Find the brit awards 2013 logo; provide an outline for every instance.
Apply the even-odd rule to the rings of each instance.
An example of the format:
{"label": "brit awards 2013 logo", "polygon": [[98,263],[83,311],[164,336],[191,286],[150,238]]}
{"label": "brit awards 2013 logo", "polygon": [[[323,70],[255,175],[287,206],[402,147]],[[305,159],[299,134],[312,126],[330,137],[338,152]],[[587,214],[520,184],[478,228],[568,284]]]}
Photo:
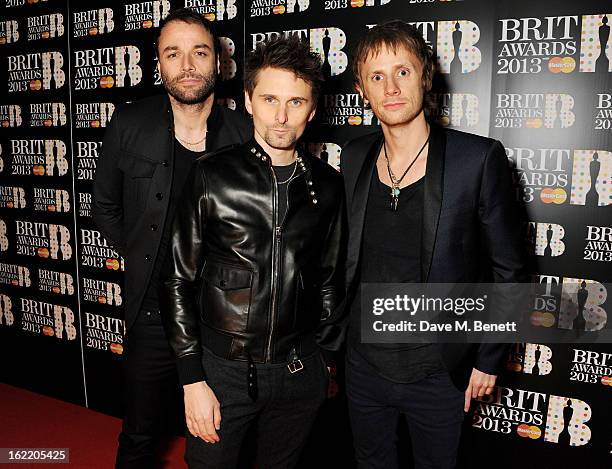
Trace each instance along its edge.
{"label": "brit awards 2013 logo", "polygon": [[0,294],[0,325],[8,326],[12,326],[14,323],[13,304],[11,299],[8,295]]}
{"label": "brit awards 2013 logo", "polygon": [[530,221],[527,225],[527,234],[526,238],[528,250],[531,255],[549,257],[554,257],[561,256],[565,251],[565,244],[563,240],[566,231],[562,225],[551,223]]}
{"label": "brit awards 2013 logo", "polygon": [[11,146],[11,170],[10,174],[14,175],[23,176],[35,175],[36,176],[63,176],[67,174],[69,168],[69,164],[66,158],[66,146],[64,142],[60,140],[24,139],[14,139],[9,141]]}
{"label": "brit awards 2013 logo", "polygon": [[361,125],[366,126],[379,124],[378,120],[369,106],[365,105],[361,97],[358,93],[340,93],[338,94],[324,94],[323,99],[324,107],[321,113],[319,113],[317,119],[322,121],[322,123],[335,126],[342,126],[344,125],[357,126]]}
{"label": "brit awards 2013 logo", "polygon": [[78,216],[83,217],[91,218],[92,200],[92,193],[78,192]]}
{"label": "brit awards 2013 logo", "polygon": [[115,354],[121,355],[123,352],[123,344],[125,332],[125,322],[119,318],[88,312],[84,312],[84,324],[86,340],[85,346],[94,349],[106,351],[110,351]]}
{"label": "brit awards 2013 logo", "polygon": [[608,14],[580,15],[516,18],[499,19],[500,28],[498,42],[500,46],[498,53],[497,74],[536,74],[547,70],[552,73],[570,74],[576,70],[579,59],[579,72],[599,72],[606,73],[612,70],[611,50],[612,44]]}
{"label": "brit awards 2013 logo", "polygon": [[[310,0],[251,0],[250,10],[249,8],[250,17],[256,17],[272,15],[279,15],[287,13],[298,13],[303,12],[309,8],[310,4]],[[326,5],[330,2],[326,1]]]}
{"label": "brit awards 2013 logo", "polygon": [[44,2],[46,3],[49,0],[5,0],[5,7],[7,8],[18,7],[26,5],[30,5],[38,3],[40,1],[41,3]]}
{"label": "brit awards 2013 logo", "polygon": [[572,179],[572,191],[570,203],[573,205],[583,205],[590,208],[594,208],[606,206],[612,204],[612,152],[599,150],[576,150],[574,153]]}
{"label": "brit awards 2013 logo", "polygon": [[0,127],[6,128],[11,127],[12,128],[21,126],[23,122],[22,113],[22,109],[20,105],[0,105]]}
{"label": "brit awards 2013 logo", "polygon": [[19,25],[18,21],[14,20],[4,20],[0,22],[0,45],[7,44],[12,44],[18,41],[20,37],[19,30]]}
{"label": "brit awards 2013 logo", "polygon": [[114,29],[114,11],[110,8],[101,8],[99,9],[88,10],[73,13],[73,37],[78,38],[90,36],[95,36],[112,32]]}
{"label": "brit awards 2013 logo", "polygon": [[102,141],[95,142],[91,141],[76,141],[76,151],[77,149],[76,157],[77,179],[80,180],[93,181],[94,176],[97,164],[97,160],[102,147]]}
{"label": "brit awards 2013 logo", "polygon": [[58,89],[64,86],[65,82],[65,73],[63,69],[64,63],[64,58],[61,52],[57,51],[49,51],[7,56],[6,68],[8,73],[7,81],[8,93]]}
{"label": "brit awards 2013 logo", "polygon": [[80,261],[82,266],[99,269],[118,270],[125,271],[124,260],[115,249],[113,249],[99,231],[90,229],[80,229],[81,236],[80,243]]}
{"label": "brit awards 2013 logo", "polygon": [[[334,10],[354,8],[370,7],[379,6],[383,6],[389,4],[393,0],[325,0],[324,7],[325,10]],[[409,4],[410,3],[420,3],[424,0],[410,0]],[[428,1],[433,1],[431,0],[425,0]]]}
{"label": "brit awards 2013 logo", "polygon": [[171,6],[169,0],[154,0],[124,5],[124,30],[127,31],[142,29],[149,29],[153,27],[159,27],[161,21],[169,14]]}
{"label": "brit awards 2013 logo", "polygon": [[83,301],[109,305],[114,306],[119,306],[123,304],[120,285],[110,282],[88,278],[83,278],[83,288],[81,293]]}
{"label": "brit awards 2013 logo", "polygon": [[[238,9],[237,0],[184,0],[184,7],[191,9],[201,14],[210,21],[217,21],[230,20],[236,17],[238,13]],[[239,5],[243,5],[240,1]]]}
{"label": "brit awards 2013 logo", "polygon": [[60,13],[53,13],[40,16],[30,17],[27,18],[27,37],[28,41],[43,39],[50,39],[63,36],[65,31],[64,24],[64,16]]}
{"label": "brit awards 2013 logo", "polygon": [[58,213],[69,213],[71,209],[70,196],[67,190],[63,189],[37,187],[33,187],[33,207],[34,211]]}
{"label": "brit awards 2013 logo", "polygon": [[15,237],[16,243],[15,250],[17,255],[39,257],[44,259],[48,258],[56,260],[70,260],[72,257],[73,249],[70,243],[71,239],[70,231],[66,226],[62,225],[28,221],[29,220],[15,220]]}
{"label": "brit awards 2013 logo", "polygon": [[612,94],[606,93],[599,93],[597,96],[597,102],[595,106],[594,119],[594,130],[612,130]]}
{"label": "brit awards 2013 logo", "polygon": [[434,93],[431,95],[433,102],[433,109],[430,110],[430,116],[442,126],[449,126],[463,128],[468,128],[476,126],[479,121],[479,101],[477,95],[466,93]]}
{"label": "brit awards 2013 logo", "polygon": [[535,277],[535,284],[536,288],[532,313],[530,317],[531,324],[537,327],[556,328],[576,331],[577,337],[585,332],[591,332],[600,330],[607,324],[607,313],[605,307],[607,299],[607,289],[602,283],[590,279],[563,277],[540,274]]}
{"label": "brit awards 2013 logo", "polygon": [[0,186],[0,208],[17,209],[22,209],[26,208],[27,204],[26,200],[25,191],[23,187],[11,186]]}
{"label": "brit awards 2013 logo", "polygon": [[574,348],[570,371],[570,381],[575,381],[583,383],[596,384],[600,384],[606,386],[612,386],[612,353],[600,352]]}
{"label": "brit awards 2013 logo", "polygon": [[348,57],[346,53],[343,49],[346,45],[347,38],[343,30],[337,27],[328,26],[330,27],[276,31],[253,33],[251,35],[251,48],[255,49],[258,44],[275,37],[284,36],[296,35],[302,39],[309,42],[311,51],[318,53],[323,61],[322,72],[327,77],[336,76],[342,74],[346,69],[348,65]]}
{"label": "brit awards 2013 logo", "polygon": [[54,102],[50,103],[30,103],[30,112],[28,120],[28,125],[31,127],[58,127],[66,125],[67,121],[66,110],[66,105],[61,102]]}
{"label": "brit awards 2013 logo", "polygon": [[0,284],[8,285],[18,287],[29,287],[32,285],[30,271],[27,267],[13,264],[0,263]]}
{"label": "brit awards 2013 logo", "polygon": [[75,291],[74,284],[74,280],[72,275],[68,273],[53,271],[45,269],[38,269],[38,291],[45,292],[61,295],[73,295]]}
{"label": "brit awards 2013 logo", "polygon": [[335,169],[339,171],[340,170],[340,166],[341,148],[338,144],[330,142],[324,142],[322,143],[309,143],[308,147],[311,153],[312,154],[327,163]]}
{"label": "brit awards 2013 logo", "polygon": [[572,397],[560,396],[527,390],[497,386],[491,394],[477,398],[472,421],[472,427],[487,431],[510,435],[513,431],[520,437],[568,446],[583,446],[589,443],[592,433],[590,428],[587,424],[593,415],[590,405],[583,400]]}
{"label": "brit awards 2013 logo", "polygon": [[566,93],[529,93],[525,94],[509,93],[497,93],[495,97],[495,111],[494,124],[495,128],[526,128],[539,129],[543,127],[547,129],[569,128],[575,124],[574,103],[574,97]]}
{"label": "brit awards 2013 logo", "polygon": [[586,225],[587,233],[585,239],[586,243],[583,252],[583,259],[588,261],[605,262],[612,262],[612,227],[608,226],[600,226]]}
{"label": "brit awards 2013 logo", "polygon": [[510,351],[509,358],[507,362],[507,369],[514,372],[520,372],[526,374],[541,376],[550,374],[553,368],[552,363],[553,352],[551,348],[543,344],[525,343],[517,343],[512,346]]}
{"label": "brit awards 2013 logo", "polygon": [[74,51],[75,63],[75,75],[73,80],[74,90],[90,90],[98,88],[127,87],[134,87],[142,82],[142,69],[139,64],[141,56],[140,48],[132,45],[109,47],[96,49],[78,50]]}
{"label": "brit awards 2013 logo", "polygon": [[74,324],[75,320],[75,316],[72,310],[68,307],[44,302],[32,299],[19,298],[21,306],[21,329],[25,331],[66,340],[75,340],[77,336],[77,331]]}
{"label": "brit awards 2013 logo", "polygon": [[115,105],[110,102],[95,102],[93,103],[77,103],[75,107],[74,124],[76,129],[95,128],[105,128],[110,121],[115,109]]}
{"label": "brit awards 2013 logo", "polygon": [[230,80],[236,76],[237,69],[237,65],[233,58],[236,50],[234,41],[228,37],[220,37],[219,41],[221,45],[221,51],[219,59],[220,63],[220,73],[222,80]]}

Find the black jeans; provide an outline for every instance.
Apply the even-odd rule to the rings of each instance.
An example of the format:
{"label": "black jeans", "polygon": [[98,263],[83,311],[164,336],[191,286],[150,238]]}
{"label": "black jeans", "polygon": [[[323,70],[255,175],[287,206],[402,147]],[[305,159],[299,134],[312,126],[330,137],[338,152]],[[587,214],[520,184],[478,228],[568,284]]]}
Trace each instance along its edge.
{"label": "black jeans", "polygon": [[346,383],[349,413],[353,435],[357,464],[360,469],[369,468],[394,469],[398,467],[397,430],[400,416],[404,418],[408,428],[413,449],[413,456],[416,469],[450,469],[455,467],[463,417],[464,393],[454,386],[447,372],[433,374],[417,382],[405,384],[393,382],[382,377],[354,351],[349,350],[347,354]]}
{"label": "black jeans", "polygon": [[256,458],[259,467],[267,469],[289,468],[295,467],[320,407],[325,399],[328,382],[328,373],[319,353],[303,358],[304,370],[291,374],[286,364],[256,364],[259,395],[257,401],[252,401],[247,392],[247,363],[220,358],[205,349],[203,359],[204,367],[207,373],[207,382],[214,392],[221,405],[221,428],[217,433],[220,439],[218,443],[210,444],[188,433],[185,458],[190,468],[221,469],[232,469],[237,466],[245,435],[252,425],[256,425]]}
{"label": "black jeans", "polygon": [[156,466],[156,457],[159,437],[166,431],[180,432],[184,427],[184,414],[182,390],[179,384],[175,360],[165,335],[159,313],[141,311],[132,328],[127,332],[124,357],[124,397],[125,413],[116,460],[116,468],[152,468]]}

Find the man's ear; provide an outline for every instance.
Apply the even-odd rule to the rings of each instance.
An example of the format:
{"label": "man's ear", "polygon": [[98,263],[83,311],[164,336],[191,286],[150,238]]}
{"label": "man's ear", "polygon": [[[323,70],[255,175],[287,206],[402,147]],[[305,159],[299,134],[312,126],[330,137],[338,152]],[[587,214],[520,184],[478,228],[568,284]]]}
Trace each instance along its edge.
{"label": "man's ear", "polygon": [[218,55],[216,59],[216,65],[217,75],[219,76],[221,75],[220,64],[220,55]]}
{"label": "man's ear", "polygon": [[359,83],[360,82],[355,82],[354,87],[354,88],[361,97],[364,103],[364,105],[369,105],[369,102],[362,89]]}
{"label": "man's ear", "polygon": [[252,105],[250,97],[246,89],[244,92],[245,106],[246,109],[249,114],[251,115],[253,114],[252,109]]}
{"label": "man's ear", "polygon": [[308,118],[308,122],[311,122],[316,114],[317,106],[316,108],[316,104],[311,111]]}

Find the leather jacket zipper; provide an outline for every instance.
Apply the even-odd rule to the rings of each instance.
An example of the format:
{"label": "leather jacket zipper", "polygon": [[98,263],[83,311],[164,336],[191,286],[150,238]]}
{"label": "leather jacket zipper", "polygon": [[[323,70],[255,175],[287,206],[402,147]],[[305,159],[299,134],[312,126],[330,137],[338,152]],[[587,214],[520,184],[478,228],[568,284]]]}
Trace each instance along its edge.
{"label": "leather jacket zipper", "polygon": [[278,192],[277,179],[273,168],[270,161],[270,169],[272,177],[273,187],[273,222],[275,228],[273,232],[272,259],[271,306],[270,328],[266,347],[265,362],[271,362],[272,358],[272,339],[274,331],[274,325],[276,316],[277,294],[277,290],[279,263],[278,257],[279,255],[281,239],[281,228],[278,224]]}

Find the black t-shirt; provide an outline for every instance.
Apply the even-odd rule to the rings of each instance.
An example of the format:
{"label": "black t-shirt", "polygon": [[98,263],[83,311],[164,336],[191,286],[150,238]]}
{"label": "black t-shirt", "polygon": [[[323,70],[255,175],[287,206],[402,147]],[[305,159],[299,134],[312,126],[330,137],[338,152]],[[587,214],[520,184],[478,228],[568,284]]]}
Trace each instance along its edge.
{"label": "black t-shirt", "polygon": [[205,152],[194,152],[185,148],[175,139],[175,147],[174,170],[168,211],[165,223],[163,228],[164,230],[160,243],[159,251],[155,261],[149,286],[144,300],[142,309],[148,311],[154,311],[159,309],[158,292],[161,287],[160,282],[160,276],[169,246],[171,235],[173,218],[180,200],[181,194],[190,172],[196,159]]}
{"label": "black t-shirt", "polygon": [[[370,187],[366,211],[363,238],[360,277],[361,283],[398,283],[421,282],[421,235],[424,189],[424,177],[401,190],[396,212],[391,210],[391,188],[381,182],[375,169]],[[360,338],[361,291],[359,290],[352,304],[349,339],[350,353],[356,352],[382,376],[392,381],[404,383],[414,382],[443,369],[439,354],[432,344],[362,344]]]}
{"label": "black t-shirt", "polygon": [[292,163],[292,164],[284,166],[273,166],[277,180],[278,208],[278,218],[275,225],[280,226],[284,219],[287,208],[288,200],[288,194],[287,190],[289,181],[295,174],[297,162]]}

